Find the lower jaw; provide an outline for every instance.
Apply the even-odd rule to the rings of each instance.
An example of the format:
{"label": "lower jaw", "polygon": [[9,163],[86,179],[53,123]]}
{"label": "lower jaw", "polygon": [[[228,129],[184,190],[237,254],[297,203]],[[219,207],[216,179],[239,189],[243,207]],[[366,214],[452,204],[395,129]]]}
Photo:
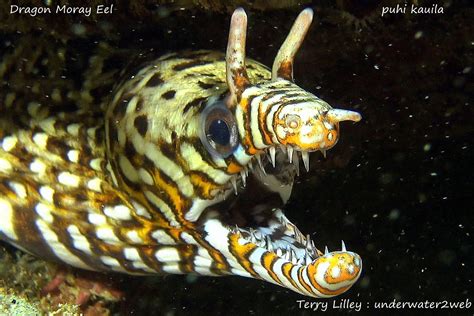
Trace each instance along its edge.
{"label": "lower jaw", "polygon": [[[271,234],[265,235],[264,231],[277,227],[277,223],[270,223],[269,227],[264,227],[257,229],[248,229],[236,227],[232,228],[222,224],[218,219],[211,219],[206,222],[205,227],[208,242],[225,256],[231,268],[223,274],[232,274],[260,279],[285,287],[304,295],[316,297],[331,297],[344,292],[352,286],[360,275],[361,261],[357,254],[347,251],[343,242],[341,251],[325,252],[324,254],[314,247],[314,243],[302,235],[291,223],[287,222],[288,230],[295,229],[294,240],[293,244],[287,241],[291,235],[284,235],[279,239],[272,239]],[[295,240],[300,239],[305,245],[310,245],[311,250]],[[281,210],[275,210],[276,215],[283,216]]]}
{"label": "lower jaw", "polygon": [[[325,247],[324,253],[316,248],[309,235],[303,235],[294,224],[288,220],[281,209],[290,195],[294,176],[299,172],[298,158],[306,159],[305,166],[309,168],[309,161],[306,154],[302,156],[295,151],[268,150],[267,154],[253,160],[253,173],[246,170],[238,176],[234,176],[232,185],[227,190],[234,190],[236,195],[229,193],[226,200],[221,204],[212,206],[212,212],[204,212],[201,223],[205,227],[209,226],[206,239],[218,250],[225,254],[231,266],[231,273],[249,277],[264,279],[275,284],[286,287],[305,295],[320,297],[330,297],[344,292],[356,281],[360,274],[361,264],[360,258],[357,254],[347,251],[343,241],[340,251],[331,252]],[[334,262],[339,257],[358,262],[360,266],[353,264],[348,265],[359,272],[332,284],[325,283],[323,276],[319,276],[322,285],[319,290],[310,285],[304,286],[295,286],[296,279],[290,281],[288,275],[280,275],[286,271],[299,271],[291,273],[303,274],[323,263],[330,261]],[[274,187],[268,185],[270,176],[278,180]],[[271,269],[276,265],[285,269],[276,272]],[[285,198],[281,188],[287,186],[288,191]],[[347,264],[340,264],[341,268],[348,268]],[[306,277],[309,285],[311,277]],[[333,273],[334,279],[340,278]],[[314,285],[318,283],[313,279]]]}

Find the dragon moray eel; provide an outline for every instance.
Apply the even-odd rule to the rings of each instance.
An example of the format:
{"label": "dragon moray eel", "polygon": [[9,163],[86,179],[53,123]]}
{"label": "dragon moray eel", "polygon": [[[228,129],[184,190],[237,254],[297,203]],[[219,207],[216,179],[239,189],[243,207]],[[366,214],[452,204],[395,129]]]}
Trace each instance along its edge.
{"label": "dragon moray eel", "polygon": [[[313,13],[309,8],[300,13],[276,57],[271,71],[260,63],[245,57],[247,18],[243,9],[236,9],[232,16],[226,55],[211,50],[167,54],[144,65],[121,81],[101,104],[92,104],[91,98],[84,97],[88,82],[81,87],[82,94],[65,97],[55,90],[49,94],[50,105],[45,101],[19,103],[27,97],[24,86],[6,94],[5,83],[12,89],[16,82],[5,74],[20,69],[33,75],[35,68],[1,67],[3,81],[0,126],[0,238],[41,258],[59,261],[85,269],[133,274],[194,273],[200,275],[236,275],[265,280],[311,297],[330,297],[347,291],[360,276],[362,265],[359,255],[346,250],[343,242],[341,251],[318,251],[309,235],[305,236],[287,218],[281,208],[289,198],[300,160],[309,170],[309,152],[325,151],[335,145],[339,137],[339,121],[358,121],[362,118],[356,112],[333,108],[322,100],[293,83],[293,59],[312,21]],[[30,93],[45,94],[37,85],[46,84],[47,79],[35,81]],[[50,104],[80,100],[69,106],[67,111]],[[23,53],[33,54],[39,60],[39,49],[24,48]],[[3,61],[23,60],[14,52]],[[96,71],[95,85],[107,81]],[[99,68],[90,67],[89,75]],[[91,62],[101,63],[95,56]]]}

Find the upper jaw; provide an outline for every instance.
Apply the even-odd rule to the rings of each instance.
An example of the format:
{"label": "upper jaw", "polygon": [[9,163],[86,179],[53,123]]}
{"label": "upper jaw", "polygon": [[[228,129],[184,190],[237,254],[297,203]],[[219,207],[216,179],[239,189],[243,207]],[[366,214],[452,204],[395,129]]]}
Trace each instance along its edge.
{"label": "upper jaw", "polygon": [[307,156],[307,152],[320,151],[325,152],[336,144],[339,138],[339,123],[343,121],[350,121],[357,122],[361,120],[361,115],[354,111],[332,108],[328,103],[293,83],[287,80],[279,79],[279,80],[267,82],[247,88],[243,91],[241,100],[235,108],[235,115],[241,140],[246,152],[252,155],[258,154],[265,150],[272,154],[278,146],[284,146],[291,156],[293,152],[300,152]]}

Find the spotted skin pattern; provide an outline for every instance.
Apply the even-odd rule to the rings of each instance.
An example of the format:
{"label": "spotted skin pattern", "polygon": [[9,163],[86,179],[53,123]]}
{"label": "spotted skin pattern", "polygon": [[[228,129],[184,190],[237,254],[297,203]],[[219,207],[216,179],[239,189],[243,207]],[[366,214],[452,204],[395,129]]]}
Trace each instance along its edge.
{"label": "spotted skin pattern", "polygon": [[[238,275],[266,280],[305,295],[316,297],[330,297],[345,292],[360,277],[362,262],[358,255],[347,250],[343,242],[341,251],[322,252],[287,219],[281,208],[289,197],[294,177],[299,171],[299,159],[309,169],[308,152],[325,151],[335,145],[339,136],[339,121],[359,121],[361,116],[356,112],[333,109],[326,103],[293,83],[293,59],[312,20],[312,11],[307,9],[300,14],[275,60],[272,71],[254,60],[245,59],[246,15],[242,9],[237,9],[232,16],[226,55],[208,50],[168,54],[144,65],[121,81],[106,98],[93,91],[109,91],[121,70],[100,72],[110,51],[106,46],[98,46],[81,88],[64,87],[52,88],[47,100],[28,101],[28,94],[14,83],[18,50],[26,53],[29,49],[18,44],[16,51],[6,55],[1,72],[3,82],[9,81],[2,93],[0,131],[0,238],[41,258],[59,261],[84,269],[121,272],[131,274],[195,273],[201,275]],[[217,104],[224,108],[235,144],[230,155],[220,155],[208,149],[216,144],[206,129],[207,109]],[[44,47],[29,61],[50,60],[55,51]],[[46,80],[32,84],[31,93],[41,94]],[[33,65],[26,72],[36,73]],[[67,110],[60,105],[72,103]]]}

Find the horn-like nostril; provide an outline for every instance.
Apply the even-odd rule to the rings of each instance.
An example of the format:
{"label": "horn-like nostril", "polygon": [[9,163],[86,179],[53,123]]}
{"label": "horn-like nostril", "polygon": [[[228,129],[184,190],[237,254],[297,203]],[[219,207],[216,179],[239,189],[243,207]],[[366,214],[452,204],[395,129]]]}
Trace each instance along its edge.
{"label": "horn-like nostril", "polygon": [[330,109],[326,114],[326,118],[333,123],[344,121],[352,121],[357,122],[361,120],[361,115],[357,112],[347,110],[337,109]]}

